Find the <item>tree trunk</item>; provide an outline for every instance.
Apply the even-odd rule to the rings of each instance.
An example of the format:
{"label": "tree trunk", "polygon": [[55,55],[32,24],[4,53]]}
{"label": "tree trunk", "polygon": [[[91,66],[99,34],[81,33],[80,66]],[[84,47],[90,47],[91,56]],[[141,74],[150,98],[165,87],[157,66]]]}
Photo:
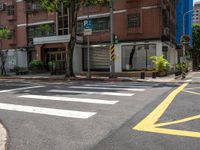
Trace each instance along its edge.
{"label": "tree trunk", "polygon": [[69,25],[70,35],[71,35],[70,42],[68,44],[68,48],[66,54],[66,72],[65,77],[68,78],[76,76],[74,75],[73,66],[73,55],[76,42],[76,38],[77,24],[77,17],[80,6],[80,3],[79,5],[78,0],[71,0],[71,2],[69,8],[69,23],[70,21]]}
{"label": "tree trunk", "polygon": [[2,51],[0,52],[1,66],[1,73],[2,77],[4,75],[6,75],[6,71],[5,67],[6,61],[8,50],[4,51]]}
{"label": "tree trunk", "polygon": [[135,53],[136,46],[133,46],[132,50],[130,54],[129,61],[129,65],[132,69],[133,65],[133,57]]}

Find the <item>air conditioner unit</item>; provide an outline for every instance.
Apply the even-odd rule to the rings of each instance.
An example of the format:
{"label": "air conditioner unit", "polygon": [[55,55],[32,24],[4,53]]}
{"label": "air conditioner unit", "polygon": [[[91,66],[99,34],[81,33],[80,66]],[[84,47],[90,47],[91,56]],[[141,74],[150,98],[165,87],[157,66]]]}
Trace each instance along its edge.
{"label": "air conditioner unit", "polygon": [[5,4],[4,3],[0,3],[0,11],[4,11],[5,9]]}

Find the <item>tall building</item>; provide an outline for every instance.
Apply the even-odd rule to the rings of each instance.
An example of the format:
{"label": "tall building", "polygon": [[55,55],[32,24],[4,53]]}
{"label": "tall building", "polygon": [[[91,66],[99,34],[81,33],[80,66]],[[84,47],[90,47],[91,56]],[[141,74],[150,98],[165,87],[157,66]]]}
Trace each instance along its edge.
{"label": "tall building", "polygon": [[194,9],[193,18],[193,24],[200,24],[200,2],[196,2],[194,5]]}
{"label": "tall building", "polygon": [[[176,3],[176,42],[179,46],[180,45],[180,41],[181,37],[183,34],[183,17],[185,13],[185,19],[184,17],[185,23],[185,34],[190,36],[192,39],[192,18],[193,10],[192,12],[193,6],[193,0],[177,0]],[[192,40],[191,41],[192,43]]]}
{"label": "tall building", "polygon": [[[177,61],[177,52],[175,48],[176,42],[176,0],[115,0],[114,9],[114,21],[113,23],[116,53],[115,72],[120,72],[128,70],[137,70],[143,68],[153,69],[153,65],[149,57],[154,55],[159,56],[163,54],[171,63],[173,66]],[[33,1],[28,3],[22,0],[0,0],[0,6],[2,6],[0,14],[0,24],[2,28],[9,28],[12,32],[12,37],[3,43],[3,48],[12,50],[9,56],[12,62],[8,62],[8,67],[11,67],[21,61],[25,56],[18,57],[18,53],[23,51],[27,53],[27,58],[28,62],[34,59],[42,60],[46,64],[51,61],[57,61],[64,62],[70,36],[69,21],[69,15],[68,10],[61,6],[59,12],[49,13],[43,11],[37,3]],[[110,71],[110,52],[109,48],[110,44],[110,10],[108,5],[103,5],[101,6],[95,6],[87,8],[84,7],[80,10],[78,18],[78,33],[77,42],[74,53],[74,69],[75,73],[79,73],[87,69],[87,46],[86,37],[83,36],[83,22],[88,18],[88,12],[93,25],[93,33],[90,37],[91,43],[91,49],[90,53],[91,59],[91,69],[98,71]]]}

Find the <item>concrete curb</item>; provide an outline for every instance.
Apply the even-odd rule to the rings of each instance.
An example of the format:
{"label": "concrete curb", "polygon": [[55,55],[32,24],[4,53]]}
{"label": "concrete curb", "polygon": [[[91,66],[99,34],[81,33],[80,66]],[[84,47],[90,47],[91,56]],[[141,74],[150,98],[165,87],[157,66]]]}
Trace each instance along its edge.
{"label": "concrete curb", "polygon": [[7,131],[1,123],[0,124],[0,150],[7,150],[7,140],[8,138]]}
{"label": "concrete curb", "polygon": [[46,81],[79,81],[94,81],[111,82],[147,82],[164,83],[179,83],[188,82],[187,80],[191,79],[191,75],[195,73],[190,73],[189,72],[188,77],[184,78],[186,79],[181,80],[181,76],[171,77],[167,79],[165,78],[155,79],[151,79],[145,78],[147,79],[131,78],[120,78],[122,77],[114,78],[96,77],[94,77],[90,79],[88,79],[84,77],[78,77],[67,79],[66,80],[63,75],[63,77],[53,77],[49,76],[45,77],[38,76],[26,77],[15,76],[5,77],[0,77],[0,80],[30,80],[35,81],[33,80]]}

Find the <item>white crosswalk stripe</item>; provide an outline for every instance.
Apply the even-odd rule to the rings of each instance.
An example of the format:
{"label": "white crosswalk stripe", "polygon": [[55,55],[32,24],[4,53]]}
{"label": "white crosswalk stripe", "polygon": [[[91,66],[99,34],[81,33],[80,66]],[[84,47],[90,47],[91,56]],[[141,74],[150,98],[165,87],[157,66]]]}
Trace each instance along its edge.
{"label": "white crosswalk stripe", "polygon": [[[92,87],[111,87],[124,88],[134,88],[138,86],[134,85],[121,85],[107,84],[84,84],[84,86],[89,87],[87,86]],[[138,87],[137,89],[139,89]],[[144,90],[143,88],[142,90]]]}
{"label": "white crosswalk stripe", "polygon": [[19,105],[10,104],[0,103],[0,109],[13,111],[24,112],[30,113],[41,114],[55,116],[65,117],[74,118],[86,119],[91,117],[97,113],[95,112],[85,112],[69,110],[53,109],[50,108],[36,107],[29,106]]}
{"label": "white crosswalk stripe", "polygon": [[16,91],[23,90],[32,89],[44,87],[46,86],[31,86],[33,87],[28,87],[18,88],[6,90],[1,90],[0,93],[4,93]]}
{"label": "white crosswalk stripe", "polygon": [[22,98],[35,99],[45,100],[54,101],[58,101],[73,102],[89,103],[96,104],[101,104],[112,105],[118,103],[118,101],[103,100],[95,99],[79,98],[62,97],[54,96],[50,96],[34,95],[23,95],[18,97]]}
{"label": "white crosswalk stripe", "polygon": [[89,86],[71,86],[67,88],[74,89],[89,89],[104,90],[114,90],[129,91],[136,91],[141,92],[145,91],[145,89],[133,88],[122,88],[118,87],[120,88],[116,87],[115,88],[109,87],[102,87],[104,86],[100,87],[97,87],[93,86],[95,87]]}
{"label": "white crosswalk stripe", "polygon": [[[92,117],[98,113],[94,110],[90,112],[90,105],[87,105],[83,108],[87,107],[85,111],[78,111],[79,108],[73,108],[69,110],[65,109],[60,109],[58,108],[54,109],[50,103],[53,103],[53,101],[62,102],[66,102],[66,107],[68,103],[77,103],[79,106],[79,103],[83,103],[94,105],[99,105],[100,107],[104,107],[101,105],[114,105],[120,102],[118,100],[110,99],[113,95],[115,98],[120,97],[130,97],[135,95],[135,92],[141,92],[145,91],[145,89],[139,88],[135,88],[135,86],[129,85],[120,85],[114,84],[110,85],[106,84],[84,84],[86,85],[78,86],[74,86],[64,87],[68,89],[48,89],[44,95],[40,94],[39,95],[35,94],[29,94],[19,95],[18,97],[24,100],[28,101],[33,102],[33,100],[42,101],[47,101],[51,108],[45,107],[40,107],[20,105],[12,104],[0,103],[0,109],[5,110],[15,111],[29,113],[46,115],[62,117],[71,118],[87,119],[91,117]],[[31,93],[33,89],[40,88],[46,86],[33,86],[31,87],[25,87],[0,91],[0,93],[4,93],[9,92],[23,90]],[[75,96],[77,95],[71,95],[74,94],[79,94],[90,95],[94,95],[93,98],[80,98]],[[104,100],[104,97],[103,97],[99,99],[94,97],[100,95],[104,95],[107,97]],[[65,95],[60,96],[61,95],[59,94],[71,94],[70,97]],[[54,94],[54,95],[47,95],[50,93],[54,93]],[[108,99],[107,95],[108,96],[110,96]]]}
{"label": "white crosswalk stripe", "polygon": [[96,95],[102,95],[117,96],[125,96],[125,97],[136,95],[133,93],[126,93],[112,92],[98,92],[84,91],[79,91],[65,90],[49,90],[46,92],[57,93],[61,93],[76,94],[81,94]]}

